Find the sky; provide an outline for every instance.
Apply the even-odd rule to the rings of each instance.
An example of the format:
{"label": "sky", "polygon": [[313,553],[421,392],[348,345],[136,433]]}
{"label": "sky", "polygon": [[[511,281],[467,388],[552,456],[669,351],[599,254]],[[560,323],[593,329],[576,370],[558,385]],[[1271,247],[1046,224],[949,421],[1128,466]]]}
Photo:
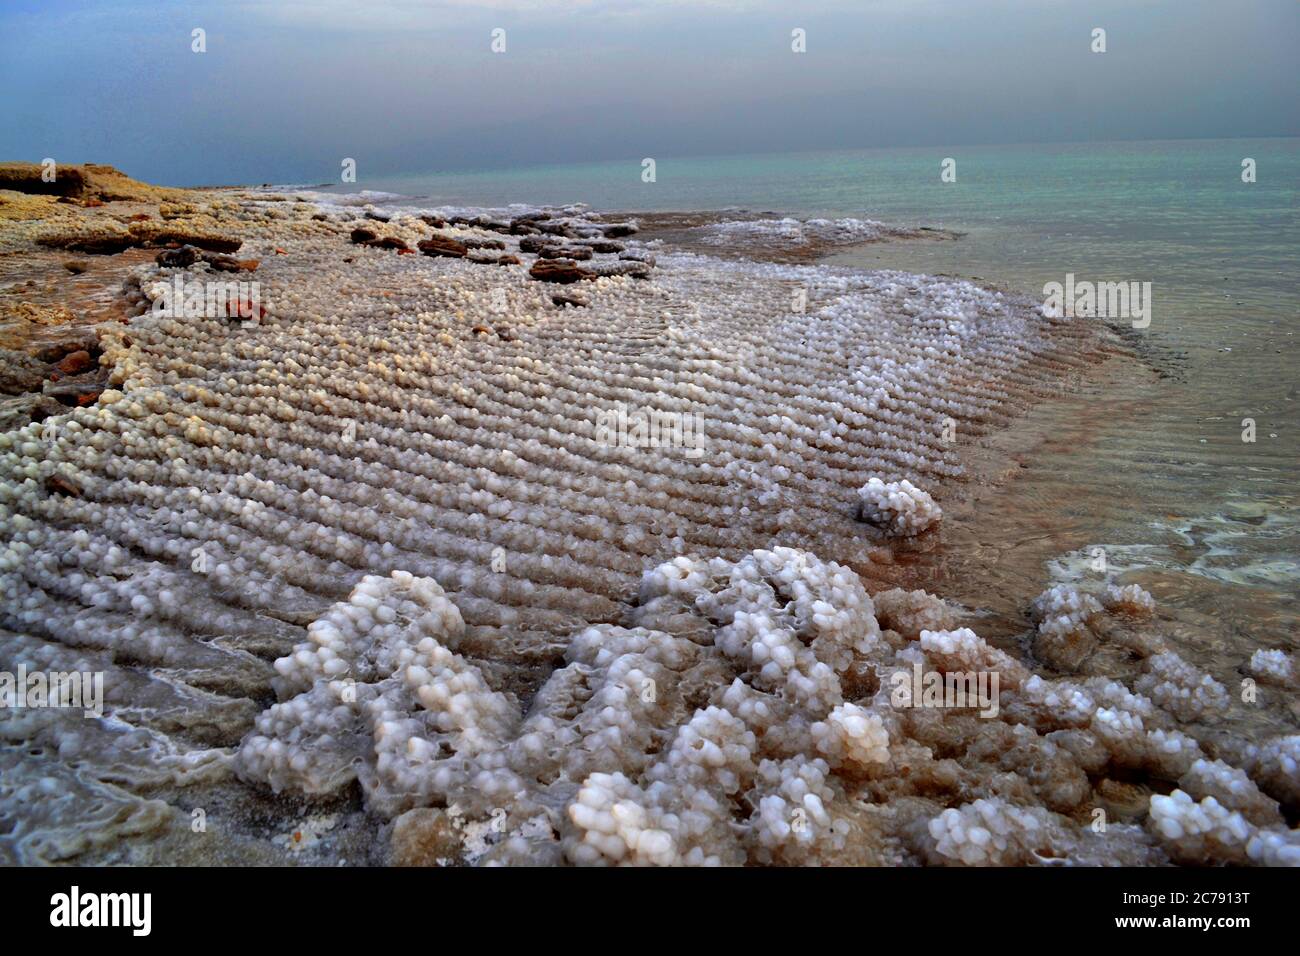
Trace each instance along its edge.
{"label": "sky", "polygon": [[[343,157],[375,176],[604,160],[873,147],[1300,135],[1300,2],[1293,0],[496,0],[245,0],[82,2],[63,0],[4,0],[0,5],[0,160],[110,163],[138,178],[175,185],[337,182]],[[791,51],[794,29],[806,31],[806,53]],[[1105,29],[1106,52],[1092,52],[1094,28]],[[493,30],[504,30],[505,52],[493,52]],[[193,51],[195,29],[204,30],[207,52]]]}

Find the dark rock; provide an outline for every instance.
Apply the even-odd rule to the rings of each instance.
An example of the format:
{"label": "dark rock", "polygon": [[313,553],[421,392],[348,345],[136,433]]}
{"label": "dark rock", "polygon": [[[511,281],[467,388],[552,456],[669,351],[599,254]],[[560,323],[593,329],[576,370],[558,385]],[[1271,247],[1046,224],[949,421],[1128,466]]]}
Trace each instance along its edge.
{"label": "dark rock", "polygon": [[52,397],[41,394],[27,394],[14,398],[0,398],[0,432],[12,431],[22,427],[31,422],[40,422],[51,416],[65,414],[65,407]]}
{"label": "dark rock", "polygon": [[518,256],[511,254],[507,254],[498,257],[496,261],[496,265],[500,266],[515,265],[523,264]]}
{"label": "dark rock", "polygon": [[560,246],[552,245],[543,247],[538,254],[545,259],[558,259],[565,258],[582,261],[591,260],[593,252],[590,248],[583,246]]}
{"label": "dark rock", "polygon": [[385,223],[389,222],[391,217],[383,214],[371,211],[366,211],[364,214],[364,218],[371,220]]}
{"label": "dark rock", "polygon": [[35,354],[37,359],[47,364],[55,364],[69,354],[79,351],[85,351],[94,357],[98,357],[101,353],[96,333],[92,330],[85,329],[78,331],[73,331],[65,338],[53,343],[45,345],[38,349]]}
{"label": "dark rock", "polygon": [[521,252],[530,253],[538,253],[553,241],[544,236],[538,235],[530,235],[521,239],[519,243],[519,248]]}
{"label": "dark rock", "polygon": [[588,307],[589,303],[586,297],[573,293],[556,293],[551,296],[552,303],[558,306]]}
{"label": "dark rock", "polygon": [[624,251],[625,244],[611,240],[591,239],[579,240],[582,245],[590,248],[593,252],[603,254],[620,253]]}
{"label": "dark rock", "polygon": [[515,219],[510,226],[510,234],[515,235],[533,235],[541,232],[534,221],[526,219]]}
{"label": "dark rock", "polygon": [[559,259],[539,259],[530,268],[530,276],[539,281],[567,284],[583,280],[594,278],[594,274],[581,267],[573,260]]}
{"label": "dark rock", "polygon": [[487,249],[502,250],[506,247],[501,240],[489,239],[482,239],[469,237],[460,241],[469,249]]}
{"label": "dark rock", "polygon": [[567,223],[561,221],[537,222],[538,229],[543,233],[554,236],[559,236],[565,238],[574,238],[575,234],[573,230]]}
{"label": "dark rock", "polygon": [[427,224],[436,228],[444,228],[447,224],[446,218],[434,215],[421,215],[419,218]]}
{"label": "dark rock", "polygon": [[160,266],[167,268],[186,268],[203,258],[202,253],[192,246],[186,245],[177,249],[160,252],[155,258],[155,262]]}
{"label": "dark rock", "polygon": [[39,359],[26,353],[0,348],[0,393],[12,395],[40,391],[47,375],[47,369]]}
{"label": "dark rock", "polygon": [[466,245],[458,241],[445,236],[436,235],[427,240],[420,241],[417,246],[421,253],[429,256],[463,258],[467,255],[468,249]]}
{"label": "dark rock", "polygon": [[352,230],[350,236],[351,242],[355,244],[363,244],[372,242],[377,238],[377,234],[373,231],[367,228],[363,228],[359,227]]}
{"label": "dark rock", "polygon": [[77,260],[68,260],[63,262],[63,267],[72,274],[77,275],[85,273],[89,267],[88,263]]}
{"label": "dark rock", "polygon": [[53,474],[46,478],[44,484],[46,491],[51,495],[59,495],[77,497],[82,496],[82,490],[78,485],[69,479],[59,474]]}
{"label": "dark rock", "polygon": [[173,243],[181,245],[191,245],[203,250],[221,253],[232,253],[237,251],[243,244],[242,240],[218,236],[177,232],[162,232],[149,237],[147,244],[155,247],[164,246]]}
{"label": "dark rock", "polygon": [[129,234],[108,236],[61,236],[43,237],[37,240],[40,245],[93,255],[111,255],[119,253],[137,244],[138,240]]}
{"label": "dark rock", "polygon": [[639,231],[639,226],[633,222],[627,222],[623,223],[618,223],[608,224],[601,227],[601,232],[605,238],[612,239],[627,237],[633,235]]}

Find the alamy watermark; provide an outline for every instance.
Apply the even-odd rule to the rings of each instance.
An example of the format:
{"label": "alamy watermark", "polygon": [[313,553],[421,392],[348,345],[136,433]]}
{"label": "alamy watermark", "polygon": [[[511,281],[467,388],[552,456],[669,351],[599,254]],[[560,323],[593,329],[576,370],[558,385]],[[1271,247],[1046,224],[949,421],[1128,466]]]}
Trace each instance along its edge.
{"label": "alamy watermark", "polygon": [[1000,675],[998,671],[949,671],[925,670],[919,662],[914,662],[911,671],[897,670],[890,676],[891,692],[891,704],[898,709],[914,708],[945,709],[974,708],[982,718],[996,718],[1000,709],[999,697]]}
{"label": "alamy watermark", "polygon": [[597,411],[596,442],[620,447],[682,449],[687,458],[697,458],[703,455],[705,440],[703,415],[698,412],[671,412],[654,409],[630,409],[626,403],[619,402],[612,408]]}
{"label": "alamy watermark", "polygon": [[19,665],[17,672],[0,671],[0,707],[17,710],[27,708],[55,708],[82,709],[84,717],[102,717],[104,672],[28,671],[25,665]]}
{"label": "alamy watermark", "polygon": [[1076,281],[1073,273],[1067,273],[1065,283],[1050,281],[1043,285],[1044,313],[1059,317],[1092,317],[1118,319],[1130,319],[1133,329],[1145,329],[1150,325],[1152,314],[1152,282],[1108,282]]}

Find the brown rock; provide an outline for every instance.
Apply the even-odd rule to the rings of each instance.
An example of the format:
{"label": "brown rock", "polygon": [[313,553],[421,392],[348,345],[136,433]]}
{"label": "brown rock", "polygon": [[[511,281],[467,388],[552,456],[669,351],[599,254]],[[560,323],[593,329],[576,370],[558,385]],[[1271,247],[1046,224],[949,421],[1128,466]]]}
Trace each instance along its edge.
{"label": "brown rock", "polygon": [[83,274],[88,270],[89,266],[86,262],[77,260],[67,260],[63,262],[63,267],[70,273],[76,275]]}
{"label": "brown rock", "polygon": [[427,240],[421,241],[416,245],[422,253],[429,256],[463,258],[468,254],[468,246],[450,237],[436,235]]}
{"label": "brown rock", "polygon": [[589,303],[586,297],[580,295],[575,293],[556,293],[551,296],[552,303],[558,306],[588,307]]}
{"label": "brown rock", "polygon": [[357,244],[363,244],[371,242],[377,238],[377,234],[373,230],[366,228],[356,228],[351,231],[350,238],[352,243]]}
{"label": "brown rock", "polygon": [[591,260],[593,254],[590,248],[583,246],[552,246],[545,246],[539,250],[538,255],[545,259],[571,259],[581,261]]}
{"label": "brown rock", "polygon": [[437,866],[458,862],[462,852],[462,841],[455,827],[443,810],[432,808],[418,808],[405,812],[394,821],[390,843],[390,848],[393,865],[403,867],[424,867]]}
{"label": "brown rock", "polygon": [[82,496],[82,490],[78,485],[62,475],[54,474],[45,479],[44,486],[49,494],[77,497]]}
{"label": "brown rock", "polygon": [[58,370],[65,375],[77,375],[93,369],[96,364],[88,351],[80,350],[66,355],[58,364]]}
{"label": "brown rock", "polygon": [[567,284],[582,280],[594,278],[593,274],[577,265],[575,261],[567,259],[538,259],[530,269],[529,275],[539,281]]}
{"label": "brown rock", "polygon": [[501,240],[491,239],[482,239],[470,237],[461,240],[468,249],[487,249],[502,250],[505,248],[504,244]]}
{"label": "brown rock", "polygon": [[137,239],[129,234],[104,236],[63,236],[43,237],[37,240],[38,244],[53,248],[57,248],[94,255],[111,255],[119,253],[137,244]]}
{"label": "brown rock", "polygon": [[581,240],[582,245],[586,246],[594,252],[603,254],[620,253],[625,250],[625,244],[611,240],[591,239]]}

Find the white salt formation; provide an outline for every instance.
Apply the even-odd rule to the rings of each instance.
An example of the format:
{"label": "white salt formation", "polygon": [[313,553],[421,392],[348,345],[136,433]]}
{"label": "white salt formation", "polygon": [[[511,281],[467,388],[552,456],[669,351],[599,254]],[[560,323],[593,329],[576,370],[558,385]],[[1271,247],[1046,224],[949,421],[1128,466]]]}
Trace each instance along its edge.
{"label": "white salt formation", "polygon": [[1267,650],[1261,649],[1254,652],[1248,664],[1248,671],[1262,682],[1285,687],[1296,686],[1298,674],[1294,658],[1279,649]]}
{"label": "white salt formation", "polygon": [[860,518],[895,536],[908,537],[917,535],[936,525],[942,517],[942,511],[928,493],[916,487],[906,479],[895,482],[885,482],[873,476],[859,491],[860,500],[859,509]]}
{"label": "white salt formation", "polygon": [[[169,227],[242,239],[239,255],[257,259],[265,315],[255,322],[153,315],[147,290],[174,274],[205,281],[211,264],[137,266],[126,295],[143,313],[101,339],[112,383],[95,402],[0,436],[0,668],[88,669],[105,673],[104,717],[54,710],[0,710],[0,861],[282,861],[283,806],[325,800],[340,819],[298,855],[333,862],[351,832],[349,861],[531,863],[906,863],[1288,861],[1290,835],[1267,815],[1269,799],[1297,811],[1297,736],[1223,748],[1180,720],[1217,711],[1223,695],[1173,660],[1152,663],[1147,697],[1115,679],[1052,680],[1032,673],[1012,644],[992,646],[923,591],[868,595],[873,545],[851,519],[864,483],[894,489],[874,497],[895,533],[916,534],[939,517],[927,488],[961,476],[957,450],[942,440],[949,419],[974,440],[1004,425],[1067,369],[1086,363],[1101,332],[1085,324],[1044,320],[1032,302],[953,280],[713,259],[638,246],[629,223],[606,221],[584,210],[392,211],[387,221],[359,218],[361,207],[225,191],[167,210]],[[1237,812],[1254,830],[1218,823],[1188,847],[1138,817],[1095,835],[1086,824],[1106,785],[1143,777]],[[949,678],[992,669],[1000,675],[999,714],[892,703],[889,675],[919,669]],[[598,412],[617,408],[702,416],[707,454],[598,435]],[[539,260],[563,262],[587,305],[555,305],[555,285],[529,276]],[[6,248],[33,249],[38,223],[6,232]],[[207,808],[209,839],[190,828],[194,807]],[[807,315],[789,312],[794,285],[808,291]],[[545,259],[551,239],[579,259]],[[1051,614],[1068,619],[1087,607],[1066,601]]]}

